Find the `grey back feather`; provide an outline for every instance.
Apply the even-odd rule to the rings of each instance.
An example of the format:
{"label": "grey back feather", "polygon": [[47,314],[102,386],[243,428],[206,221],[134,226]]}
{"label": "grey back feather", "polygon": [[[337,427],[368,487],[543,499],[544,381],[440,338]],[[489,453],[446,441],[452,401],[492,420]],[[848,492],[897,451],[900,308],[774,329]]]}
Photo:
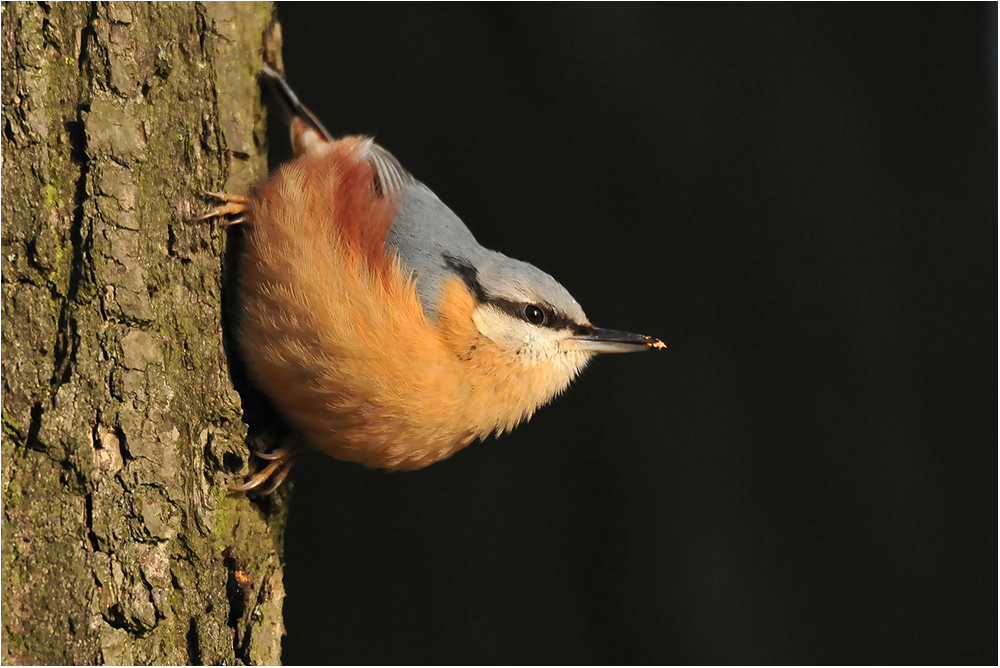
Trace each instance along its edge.
{"label": "grey back feather", "polygon": [[428,316],[436,320],[445,277],[457,276],[453,266],[456,260],[474,268],[479,283],[488,297],[521,303],[546,305],[579,324],[588,322],[583,310],[569,292],[551,276],[532,265],[482,247],[459,217],[425,186],[411,178],[399,190],[402,206],[389,231],[388,246],[396,250],[405,267],[416,277],[418,295]]}

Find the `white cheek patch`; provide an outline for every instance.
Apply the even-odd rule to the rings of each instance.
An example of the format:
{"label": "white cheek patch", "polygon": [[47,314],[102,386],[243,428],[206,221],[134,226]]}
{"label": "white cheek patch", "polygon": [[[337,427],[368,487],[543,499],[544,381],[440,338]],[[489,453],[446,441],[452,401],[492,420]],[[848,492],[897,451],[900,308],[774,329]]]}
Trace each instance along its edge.
{"label": "white cheek patch", "polygon": [[530,366],[551,358],[561,352],[560,342],[563,337],[559,332],[547,328],[535,326],[514,317],[488,304],[482,304],[473,312],[473,321],[480,333],[503,349],[518,357],[525,365]]}
{"label": "white cheek patch", "polygon": [[528,341],[528,333],[518,326],[519,322],[490,304],[482,304],[476,308],[473,314],[473,321],[480,333],[503,349],[516,351],[525,345]]}

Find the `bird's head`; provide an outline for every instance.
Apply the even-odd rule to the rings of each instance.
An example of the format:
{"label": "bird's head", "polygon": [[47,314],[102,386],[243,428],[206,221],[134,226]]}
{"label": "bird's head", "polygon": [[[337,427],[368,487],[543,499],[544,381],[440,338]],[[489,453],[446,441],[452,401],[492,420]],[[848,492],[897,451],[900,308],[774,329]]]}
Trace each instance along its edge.
{"label": "bird's head", "polygon": [[[591,325],[582,308],[566,289],[552,277],[530,264],[509,258],[493,251],[484,251],[473,258],[446,256],[446,264],[461,281],[472,299],[469,313],[479,345],[469,358],[487,377],[504,387],[497,392],[506,395],[510,386],[525,409],[514,423],[527,416],[565,388],[596,353],[637,352],[666,347],[660,340],[651,337],[595,327]],[[514,424],[501,425],[507,429]]]}

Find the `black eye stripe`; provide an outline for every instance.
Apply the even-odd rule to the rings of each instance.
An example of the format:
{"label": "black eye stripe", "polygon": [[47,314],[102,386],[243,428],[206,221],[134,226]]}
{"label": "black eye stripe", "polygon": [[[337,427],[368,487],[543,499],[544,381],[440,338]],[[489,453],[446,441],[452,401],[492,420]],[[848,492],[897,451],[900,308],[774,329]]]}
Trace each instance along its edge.
{"label": "black eye stripe", "polygon": [[558,330],[567,329],[579,335],[586,335],[592,333],[593,329],[589,324],[580,324],[559,312],[549,304],[534,304],[509,300],[501,298],[492,298],[488,296],[478,279],[478,271],[466,260],[452,256],[446,255],[444,259],[447,266],[459,276],[480,303],[488,303],[511,316],[518,319],[525,320],[525,309],[530,306],[534,306],[546,312],[544,322],[540,326]]}
{"label": "black eye stripe", "polygon": [[593,332],[593,327],[588,324],[582,325],[571,319],[563,315],[554,312],[550,312],[550,317],[545,326],[555,329],[567,329],[579,335],[586,335]]}
{"label": "black eye stripe", "polygon": [[524,319],[524,308],[530,304],[527,304],[499,298],[488,298],[483,302],[489,304],[509,315],[518,319]]}
{"label": "black eye stripe", "polygon": [[458,275],[480,303],[489,301],[484,289],[478,279],[478,271],[466,260],[445,254],[444,258],[446,265]]}
{"label": "black eye stripe", "polygon": [[526,317],[525,312],[526,307],[534,306],[545,311],[545,319],[543,323],[530,323],[539,326],[557,330],[568,329],[577,334],[585,335],[592,332],[592,328],[589,324],[583,325],[577,323],[568,317],[558,312],[548,304],[533,304],[521,302],[516,302],[499,298],[490,298],[485,301],[512,317],[530,322]]}

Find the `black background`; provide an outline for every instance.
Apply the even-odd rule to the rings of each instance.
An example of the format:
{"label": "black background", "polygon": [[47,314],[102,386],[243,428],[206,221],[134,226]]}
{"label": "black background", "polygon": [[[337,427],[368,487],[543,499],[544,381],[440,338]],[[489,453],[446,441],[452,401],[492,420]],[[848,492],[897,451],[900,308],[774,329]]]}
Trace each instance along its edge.
{"label": "black background", "polygon": [[996,5],[502,5],[281,5],[288,81],[335,134],[372,134],[462,217],[483,244],[542,267],[568,287],[596,324],[659,336],[670,345],[665,353],[598,358],[568,392],[511,435],[476,445],[422,472],[386,475],[310,453],[296,466],[286,542],[285,663],[997,663],[997,392],[997,208]]}

